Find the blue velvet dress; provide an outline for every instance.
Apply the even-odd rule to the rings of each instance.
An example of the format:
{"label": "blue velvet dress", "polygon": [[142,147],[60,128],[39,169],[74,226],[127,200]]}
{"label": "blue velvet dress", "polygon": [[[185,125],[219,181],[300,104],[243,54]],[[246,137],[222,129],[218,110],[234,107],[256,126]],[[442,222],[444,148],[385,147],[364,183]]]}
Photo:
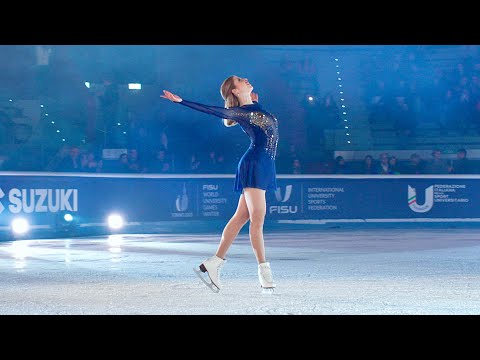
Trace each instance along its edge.
{"label": "blue velvet dress", "polygon": [[209,106],[184,100],[178,104],[180,104],[205,113],[225,119],[232,120],[239,124],[244,132],[249,136],[251,142],[249,147],[240,160],[237,168],[234,189],[235,192],[241,192],[245,188],[257,188],[265,190],[273,190],[277,189],[275,160],[278,142],[278,125],[277,118],[263,109],[259,103],[255,103],[238,107],[234,107],[229,109],[213,106]]}

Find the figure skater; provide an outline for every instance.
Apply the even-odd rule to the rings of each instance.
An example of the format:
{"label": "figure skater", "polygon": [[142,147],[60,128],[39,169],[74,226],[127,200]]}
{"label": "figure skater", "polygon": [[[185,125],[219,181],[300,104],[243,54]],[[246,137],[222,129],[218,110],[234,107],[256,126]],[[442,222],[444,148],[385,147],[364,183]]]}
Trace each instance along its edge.
{"label": "figure skater", "polygon": [[[194,269],[197,274],[213,292],[218,292],[222,286],[220,280],[220,270],[226,261],[225,257],[228,250],[244,225],[250,220],[249,235],[252,247],[258,263],[258,277],[264,293],[272,293],[276,285],[273,280],[270,264],[266,259],[263,232],[263,228],[266,211],[266,191],[277,189],[275,160],[279,136],[277,118],[262,108],[258,101],[258,95],[252,92],[253,87],[246,78],[242,78],[234,75],[227,78],[221,85],[220,92],[225,102],[225,107],[209,106],[185,100],[177,95],[165,90],[161,97],[202,112],[222,118],[225,126],[229,127],[239,124],[244,132],[250,137],[251,142],[249,147],[240,160],[237,167],[234,188],[235,192],[241,193],[236,211],[223,230],[220,243],[214,256],[208,258],[201,263],[199,267]],[[207,282],[203,277],[201,273],[207,273],[211,283]]]}

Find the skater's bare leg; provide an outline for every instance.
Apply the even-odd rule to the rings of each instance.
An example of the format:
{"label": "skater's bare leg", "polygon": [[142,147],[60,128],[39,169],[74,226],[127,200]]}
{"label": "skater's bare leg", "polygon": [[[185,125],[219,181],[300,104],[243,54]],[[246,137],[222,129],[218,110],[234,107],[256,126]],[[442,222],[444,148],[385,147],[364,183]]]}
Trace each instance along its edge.
{"label": "skater's bare leg", "polygon": [[266,205],[265,190],[254,188],[245,188],[244,191],[245,199],[250,219],[250,223],[249,232],[251,244],[256,257],[259,264],[266,262],[265,253],[263,232],[263,228],[266,211]]}
{"label": "skater's bare leg", "polygon": [[216,255],[221,258],[224,259],[228,250],[237,236],[243,226],[248,222],[249,218],[248,208],[246,203],[244,194],[242,194],[239,199],[237,209],[235,213],[229,221],[225,227],[223,231],[221,240],[217,250]]}

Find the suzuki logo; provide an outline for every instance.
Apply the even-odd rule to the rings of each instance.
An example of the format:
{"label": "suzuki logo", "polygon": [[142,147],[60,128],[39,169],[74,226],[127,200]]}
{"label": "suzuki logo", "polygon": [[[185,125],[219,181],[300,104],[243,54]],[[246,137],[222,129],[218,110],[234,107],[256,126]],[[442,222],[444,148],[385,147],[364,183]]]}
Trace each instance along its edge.
{"label": "suzuki logo", "polygon": [[284,198],[282,198],[281,189],[280,187],[277,187],[276,191],[275,189],[275,194],[276,200],[283,203],[288,201],[290,198],[292,191],[292,185],[287,185],[286,187],[285,194]]}

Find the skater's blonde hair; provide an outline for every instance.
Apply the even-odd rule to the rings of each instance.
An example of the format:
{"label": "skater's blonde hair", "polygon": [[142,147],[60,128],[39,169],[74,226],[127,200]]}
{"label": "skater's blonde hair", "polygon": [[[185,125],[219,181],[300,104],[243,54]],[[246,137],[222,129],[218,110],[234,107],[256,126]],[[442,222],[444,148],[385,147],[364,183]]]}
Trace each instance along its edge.
{"label": "skater's blonde hair", "polygon": [[[221,84],[220,91],[221,95],[225,102],[225,108],[239,107],[240,103],[237,97],[232,92],[235,87],[234,78],[237,76],[233,75],[223,81],[222,86]],[[233,126],[237,124],[235,121],[227,119],[223,119],[224,126]]]}

